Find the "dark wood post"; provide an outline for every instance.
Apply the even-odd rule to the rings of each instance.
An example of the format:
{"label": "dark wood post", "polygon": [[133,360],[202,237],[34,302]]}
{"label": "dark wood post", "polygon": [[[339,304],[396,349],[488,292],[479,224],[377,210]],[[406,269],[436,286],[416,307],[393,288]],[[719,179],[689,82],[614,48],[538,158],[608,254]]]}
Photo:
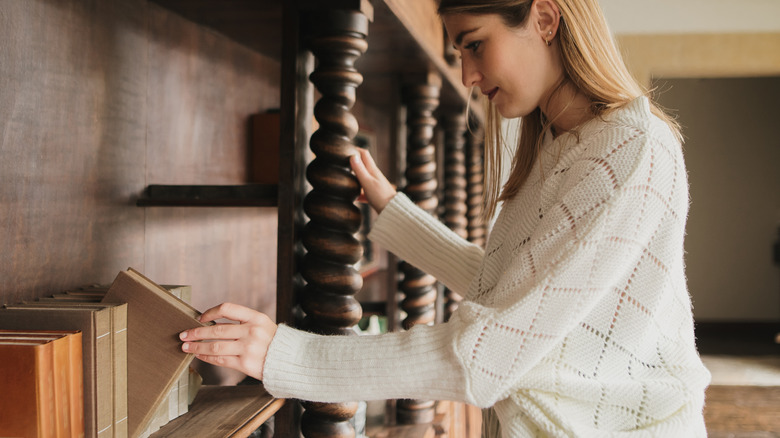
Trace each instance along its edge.
{"label": "dark wood post", "polygon": [[[354,235],[361,225],[361,212],[354,203],[360,191],[360,186],[349,165],[349,157],[357,151],[352,139],[358,132],[357,121],[350,111],[355,102],[355,90],[362,82],[362,76],[354,67],[354,63],[367,49],[368,18],[360,12],[343,10],[320,10],[307,15],[308,46],[318,61],[310,79],[322,96],[313,109],[320,128],[311,136],[310,147],[316,158],[308,165],[306,175],[312,189],[304,200],[304,210],[310,219],[302,232],[302,240],[307,252],[304,258],[301,274],[307,282],[301,302],[302,309],[306,314],[303,324],[305,329],[322,334],[337,335],[353,334],[351,327],[361,319],[362,308],[353,296],[362,288],[362,277],[353,265],[361,259],[363,249]],[[354,437],[356,431],[348,421],[357,410],[357,402],[331,404],[304,402],[305,411],[301,419],[301,429],[305,437]]]}
{"label": "dark wood post", "polygon": [[[403,98],[407,108],[407,165],[405,173],[406,185],[404,192],[411,200],[429,213],[434,214],[438,205],[436,171],[435,148],[432,142],[437,121],[433,115],[439,104],[440,86],[424,84],[407,86],[403,91]],[[406,262],[401,262],[400,270],[404,273],[400,288],[405,297],[401,304],[402,309],[407,315],[403,322],[404,329],[408,329],[418,324],[429,324],[435,321],[436,279]],[[397,404],[397,419],[400,424],[415,424],[432,422],[434,414],[434,402],[419,400],[399,400]]]}
{"label": "dark wood post", "polygon": [[482,218],[483,207],[482,205],[484,190],[484,161],[483,157],[484,137],[484,132],[481,126],[477,126],[472,129],[471,135],[467,135],[467,176],[468,190],[467,202],[468,210],[467,214],[468,224],[468,240],[481,246],[485,246],[486,236],[486,227]]}
{"label": "dark wood post", "polygon": [[[444,213],[443,217],[445,225],[464,239],[468,238],[467,199],[467,187],[465,149],[466,115],[461,111],[445,115],[443,124],[444,130]],[[457,307],[462,297],[449,289],[445,289],[444,316],[444,321],[448,320]]]}

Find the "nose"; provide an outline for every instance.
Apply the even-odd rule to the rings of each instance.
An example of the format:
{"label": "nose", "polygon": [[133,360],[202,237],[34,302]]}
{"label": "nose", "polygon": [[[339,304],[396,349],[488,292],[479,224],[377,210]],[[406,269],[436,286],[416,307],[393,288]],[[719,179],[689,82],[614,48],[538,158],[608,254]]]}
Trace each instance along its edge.
{"label": "nose", "polygon": [[465,87],[469,88],[477,85],[482,78],[481,74],[477,68],[474,62],[473,62],[465,56],[461,57],[462,71],[462,82]]}

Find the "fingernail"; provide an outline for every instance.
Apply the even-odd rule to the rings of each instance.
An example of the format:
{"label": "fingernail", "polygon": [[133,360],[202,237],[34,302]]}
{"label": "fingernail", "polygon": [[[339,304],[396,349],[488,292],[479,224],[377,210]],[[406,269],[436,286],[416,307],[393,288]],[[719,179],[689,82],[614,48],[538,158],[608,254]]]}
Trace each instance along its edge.
{"label": "fingernail", "polygon": [[189,351],[190,349],[190,347],[189,343],[184,343],[182,347],[183,351]]}
{"label": "fingernail", "polygon": [[185,340],[187,336],[187,332],[185,331],[180,333],[180,339]]}

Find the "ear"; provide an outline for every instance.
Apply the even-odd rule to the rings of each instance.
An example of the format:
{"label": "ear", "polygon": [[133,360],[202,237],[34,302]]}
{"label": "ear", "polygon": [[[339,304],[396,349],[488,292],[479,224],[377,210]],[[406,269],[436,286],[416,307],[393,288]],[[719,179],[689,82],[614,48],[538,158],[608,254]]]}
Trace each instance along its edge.
{"label": "ear", "polygon": [[532,7],[532,15],[536,29],[543,41],[547,42],[551,41],[556,37],[558,30],[561,16],[560,11],[556,2],[552,0],[534,0]]}

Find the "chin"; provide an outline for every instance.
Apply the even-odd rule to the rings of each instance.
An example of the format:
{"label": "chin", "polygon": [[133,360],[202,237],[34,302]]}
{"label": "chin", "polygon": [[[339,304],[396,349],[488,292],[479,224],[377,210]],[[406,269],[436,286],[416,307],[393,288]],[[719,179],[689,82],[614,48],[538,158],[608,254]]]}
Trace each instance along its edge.
{"label": "chin", "polygon": [[524,117],[532,113],[536,108],[526,108],[514,106],[515,107],[509,107],[502,105],[495,105],[497,112],[505,119],[513,119],[517,118]]}
{"label": "chin", "polygon": [[505,119],[513,119],[526,116],[532,111],[524,112],[516,110],[504,110],[500,107],[497,106],[496,109],[499,114]]}

